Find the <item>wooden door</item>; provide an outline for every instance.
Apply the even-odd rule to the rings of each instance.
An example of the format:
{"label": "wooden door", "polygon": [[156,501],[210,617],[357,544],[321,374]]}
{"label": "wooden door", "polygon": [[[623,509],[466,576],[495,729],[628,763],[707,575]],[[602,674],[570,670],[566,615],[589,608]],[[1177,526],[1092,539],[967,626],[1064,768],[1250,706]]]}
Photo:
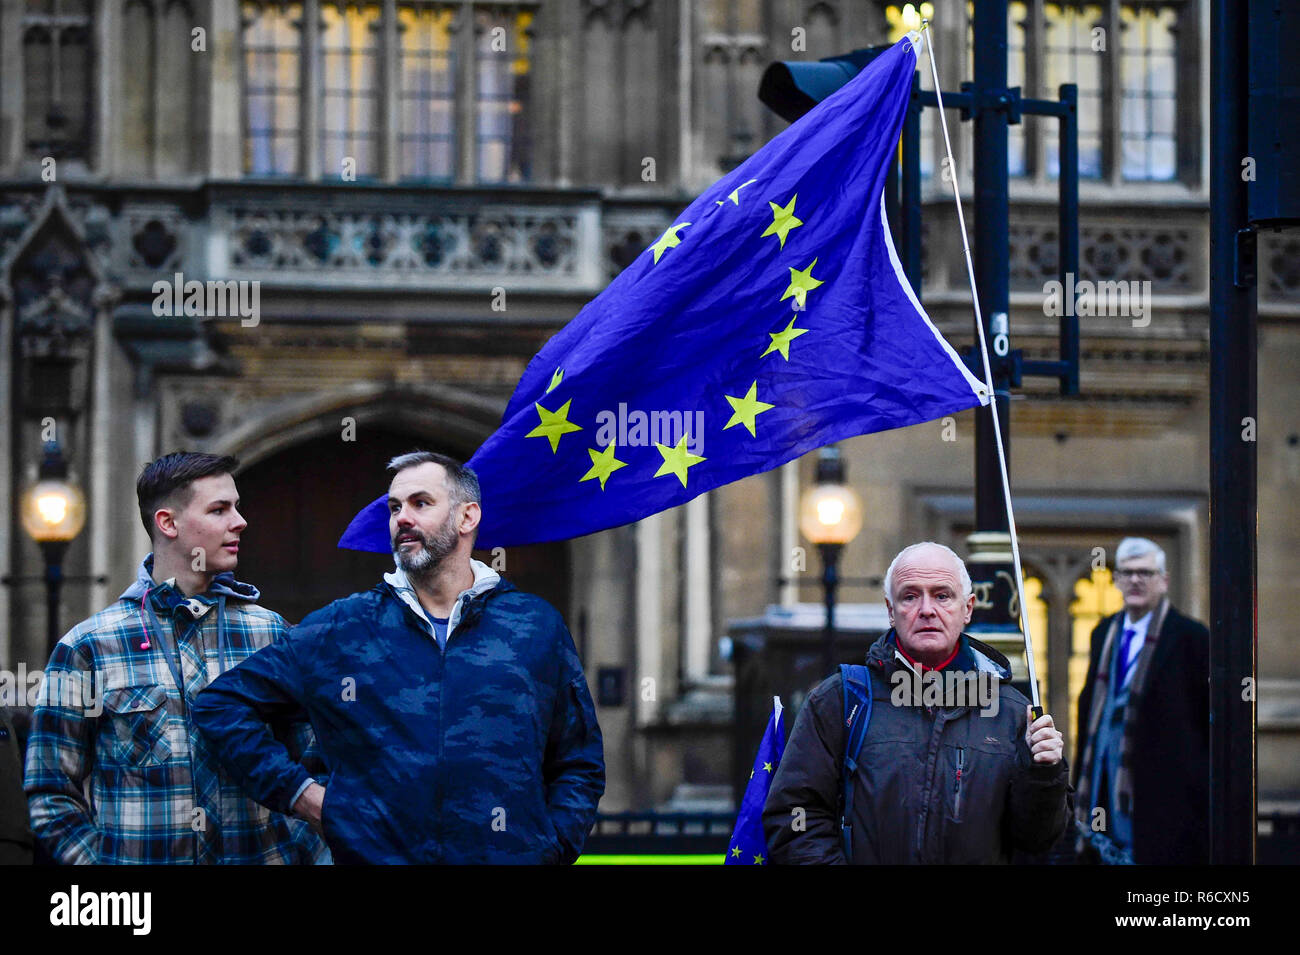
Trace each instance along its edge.
{"label": "wooden door", "polygon": [[[391,457],[420,448],[456,455],[458,450],[439,447],[414,435],[371,427],[357,428],[356,441],[344,442],[332,435],[306,441],[240,471],[236,480],[248,526],[242,535],[238,579],[252,583],[262,591],[262,604],[294,623],[333,600],[373,587],[393,566],[393,556],[338,549],[337,541],[356,512],[387,489],[391,476],[385,468]],[[504,575],[521,589],[543,596],[567,616],[569,587],[568,545],[563,542],[510,549],[503,555]],[[474,557],[492,565],[493,554],[476,551]]]}

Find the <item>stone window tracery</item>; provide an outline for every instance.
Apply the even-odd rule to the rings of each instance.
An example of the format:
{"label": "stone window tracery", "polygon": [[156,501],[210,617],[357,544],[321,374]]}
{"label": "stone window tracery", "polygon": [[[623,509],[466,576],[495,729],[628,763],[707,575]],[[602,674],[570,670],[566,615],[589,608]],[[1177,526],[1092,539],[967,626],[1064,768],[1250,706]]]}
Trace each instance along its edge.
{"label": "stone window tracery", "polygon": [[[1196,9],[1186,0],[1092,0],[1013,0],[1008,6],[1008,86],[1021,88],[1021,97],[1057,99],[1061,83],[1074,83],[1078,89],[1079,168],[1081,179],[1120,182],[1172,181],[1194,175],[1199,138],[1194,79],[1183,63],[1196,56]],[[1056,120],[1026,115],[1008,130],[1008,165],[1011,176],[1053,181],[1059,176],[1059,150]],[[973,4],[967,2],[966,76],[968,80],[973,72]],[[884,6],[891,39],[902,34],[902,4]],[[971,138],[970,124],[963,124],[960,134],[968,156]]]}
{"label": "stone window tracery", "polygon": [[93,49],[91,38],[92,13],[89,0],[27,0],[22,22],[22,40],[24,75],[24,146],[30,156],[60,158],[87,158],[90,150],[92,57]]}
{"label": "stone window tracery", "polygon": [[301,3],[261,3],[246,2],[244,6],[243,39],[245,92],[244,101],[244,171],[257,176],[291,175],[298,171],[298,132],[300,124],[300,62],[299,39],[303,13]]}
{"label": "stone window tracery", "polygon": [[244,170],[249,175],[481,183],[527,182],[531,177],[531,128],[532,29],[539,3],[496,0],[310,0],[290,4],[277,0],[245,0],[243,28],[245,135]]}
{"label": "stone window tracery", "polygon": [[378,4],[328,3],[321,7],[320,56],[323,73],[321,124],[322,167],[326,175],[349,171],[359,179],[372,178],[378,174],[379,117],[381,106],[379,91],[379,28],[381,9]]}

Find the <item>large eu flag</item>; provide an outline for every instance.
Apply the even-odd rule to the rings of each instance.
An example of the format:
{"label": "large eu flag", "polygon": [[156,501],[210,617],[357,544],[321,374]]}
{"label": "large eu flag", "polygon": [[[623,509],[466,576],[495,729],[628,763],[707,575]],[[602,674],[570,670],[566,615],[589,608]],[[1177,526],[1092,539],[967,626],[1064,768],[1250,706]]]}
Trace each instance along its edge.
{"label": "large eu flag", "polygon": [[783,712],[779,697],[774,697],[774,708],[759,746],[724,862],[729,865],[761,865],[767,862],[767,851],[761,816],[777,768],[784,752],[785,740],[781,718]]}
{"label": "large eu flag", "polygon": [[[905,279],[890,237],[882,200],[887,168],[895,155],[916,61],[913,43],[906,37],[688,206],[651,246],[542,348],[527,367],[496,431],[468,462],[479,475],[484,500],[479,547],[508,546],[570,538],[635,521],[843,438],[929,421],[986,402],[985,390],[934,327]],[[382,498],[359,513],[340,542],[341,547],[389,552],[386,508]]]}

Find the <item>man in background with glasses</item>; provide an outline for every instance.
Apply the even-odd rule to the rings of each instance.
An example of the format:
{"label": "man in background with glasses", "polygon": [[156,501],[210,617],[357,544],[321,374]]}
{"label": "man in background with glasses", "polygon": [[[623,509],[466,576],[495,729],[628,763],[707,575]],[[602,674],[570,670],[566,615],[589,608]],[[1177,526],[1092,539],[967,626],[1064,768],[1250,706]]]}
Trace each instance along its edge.
{"label": "man in background with glasses", "polygon": [[1145,538],[1125,538],[1116,550],[1114,579],[1124,598],[1124,610],[1101,621],[1092,634],[1088,675],[1078,702],[1076,810],[1081,825],[1103,836],[1139,864],[1203,864],[1209,862],[1209,693],[1208,630],[1204,625],[1179,613],[1170,605],[1165,552]]}

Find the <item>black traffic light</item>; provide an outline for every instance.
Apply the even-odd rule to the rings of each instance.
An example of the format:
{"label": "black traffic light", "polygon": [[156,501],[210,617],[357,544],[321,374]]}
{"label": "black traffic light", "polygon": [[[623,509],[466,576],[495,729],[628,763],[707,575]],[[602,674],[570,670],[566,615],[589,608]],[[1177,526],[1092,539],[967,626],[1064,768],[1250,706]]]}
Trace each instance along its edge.
{"label": "black traffic light", "polygon": [[874,46],[813,62],[799,61],[778,61],[767,67],[761,79],[758,95],[761,101],[789,123],[795,121],[847,83],[875,58],[892,47]]}
{"label": "black traffic light", "polygon": [[1291,174],[1300,160],[1300,124],[1296,121],[1300,107],[1300,75],[1292,58],[1300,37],[1300,9],[1288,4],[1251,0],[1248,10],[1248,145],[1251,170],[1241,166],[1241,174],[1248,183],[1248,220],[1261,226],[1293,227],[1300,223],[1300,178]]}

